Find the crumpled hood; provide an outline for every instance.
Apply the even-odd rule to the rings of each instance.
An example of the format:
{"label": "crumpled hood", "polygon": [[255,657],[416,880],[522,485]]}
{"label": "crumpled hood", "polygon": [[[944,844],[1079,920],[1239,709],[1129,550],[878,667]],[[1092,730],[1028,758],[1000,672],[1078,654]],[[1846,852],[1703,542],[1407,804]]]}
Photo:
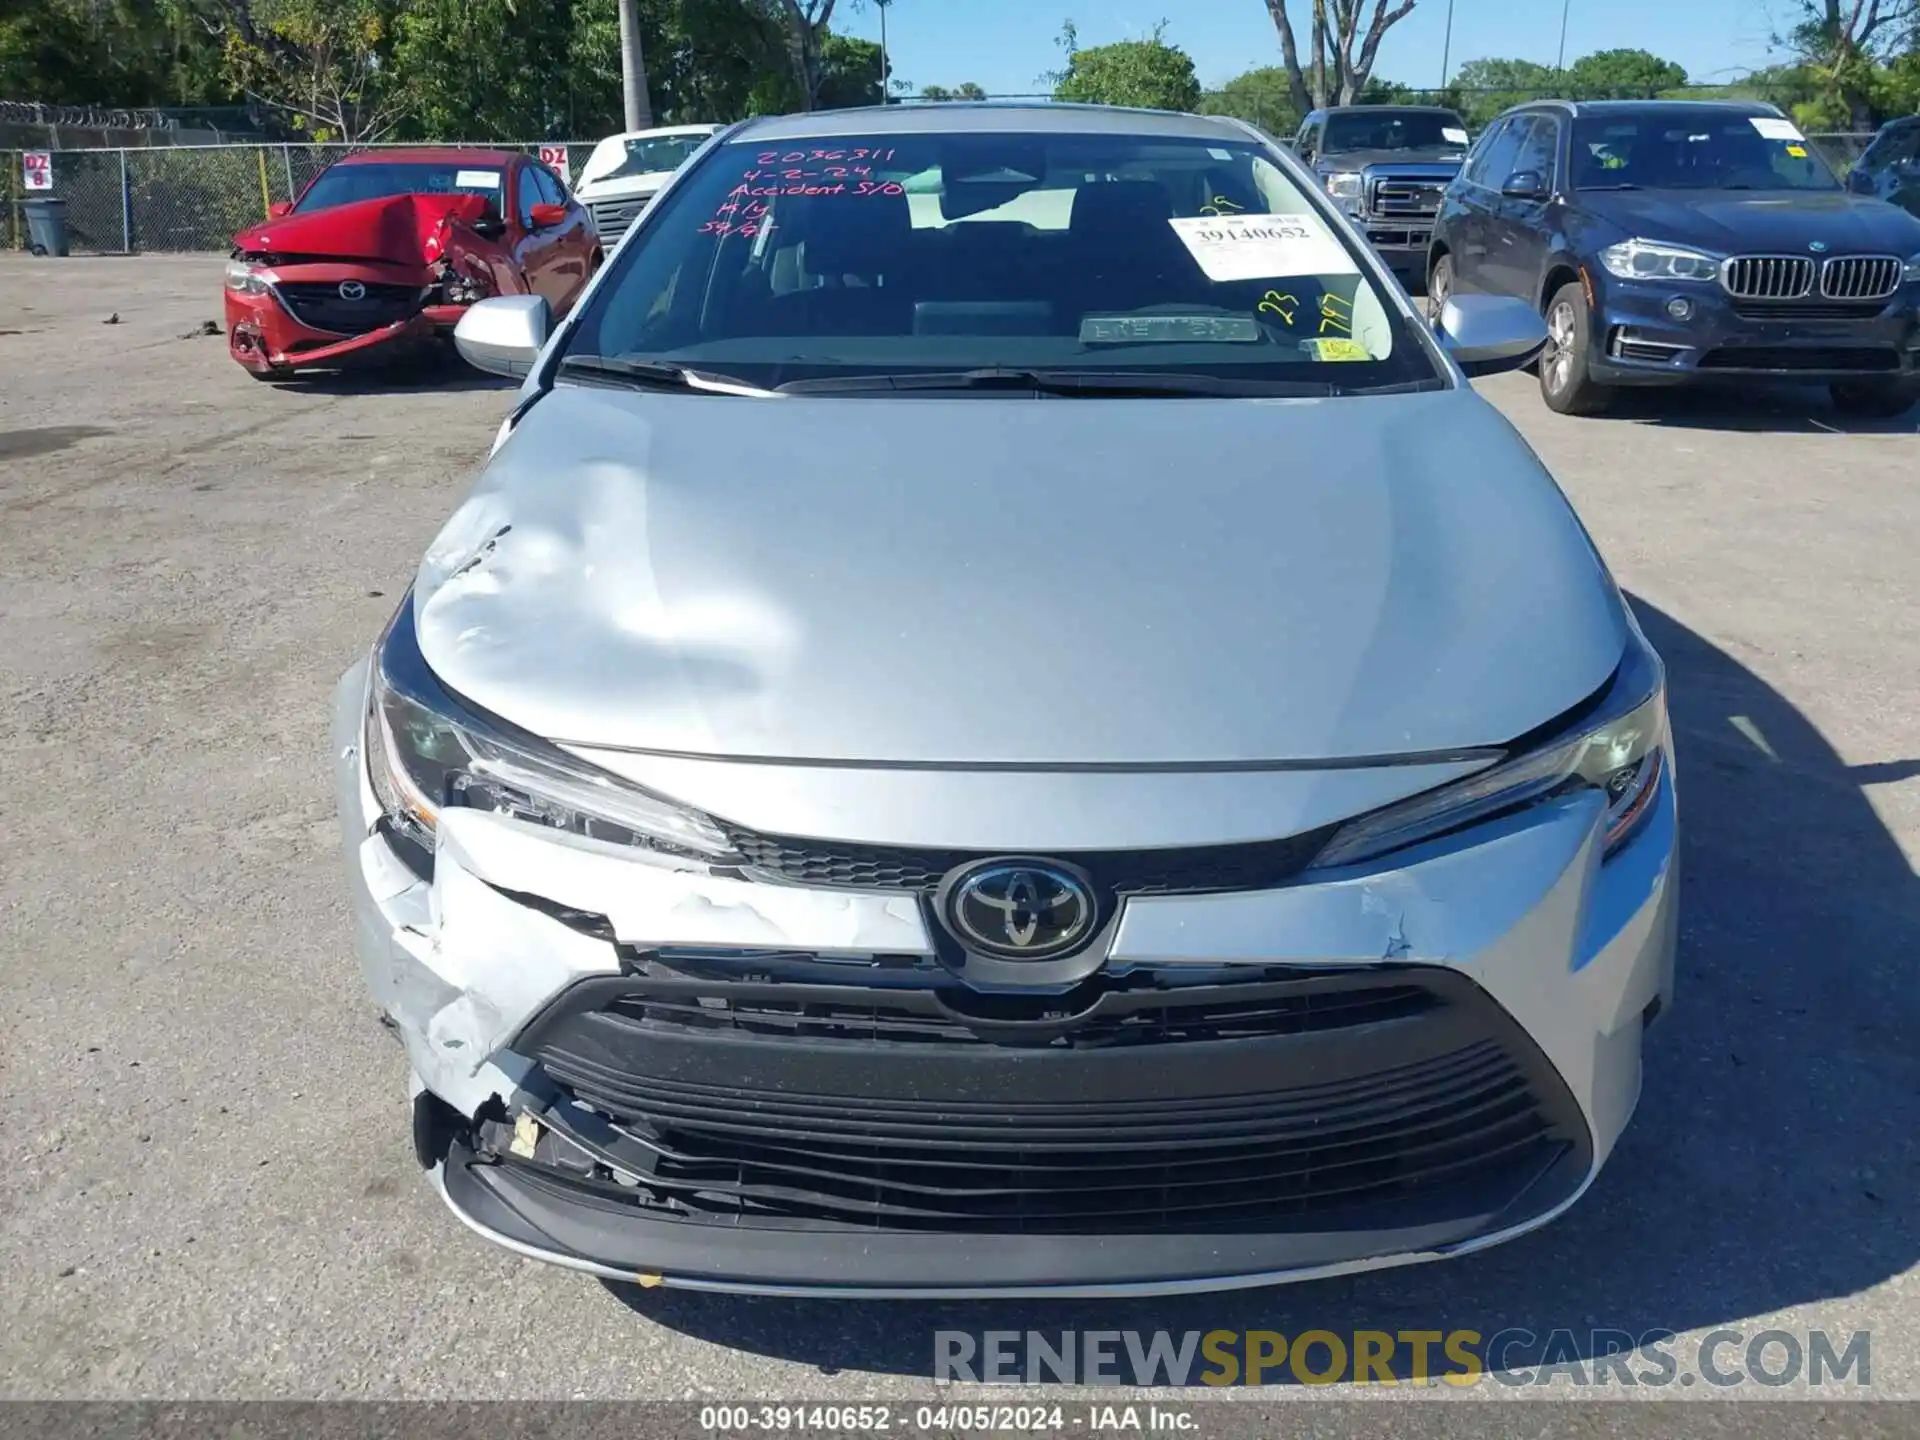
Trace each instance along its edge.
{"label": "crumpled hood", "polygon": [[1810,255],[1813,242],[1824,244],[1826,254],[1888,253],[1906,257],[1920,251],[1920,220],[1887,203],[1840,192],[1670,190],[1614,191],[1582,190],[1578,196],[1581,207],[1632,235],[1698,247],[1722,254],[1788,253]]}
{"label": "crumpled hood", "polygon": [[463,193],[438,195],[414,194],[377,198],[267,221],[235,236],[235,247],[246,251],[384,261],[395,264],[418,266],[437,257],[439,246],[436,238],[446,221],[470,224],[487,213],[486,197]]}
{"label": "crumpled hood", "polygon": [[431,549],[416,579],[416,621],[423,654],[445,683],[483,708],[555,741],[695,754],[901,762],[1204,762],[1348,758],[1452,749],[1509,740],[1581,701],[1609,678],[1627,633],[1618,595],[1563,497],[1506,420],[1468,391],[1301,401],[697,397],[563,385],[533,405]]}

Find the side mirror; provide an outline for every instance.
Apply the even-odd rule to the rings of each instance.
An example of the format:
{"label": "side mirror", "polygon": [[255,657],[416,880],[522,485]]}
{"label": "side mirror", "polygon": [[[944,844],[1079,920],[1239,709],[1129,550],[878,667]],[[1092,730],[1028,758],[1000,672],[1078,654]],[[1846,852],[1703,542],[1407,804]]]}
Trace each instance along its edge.
{"label": "side mirror", "polygon": [[481,371],[514,379],[526,377],[547,340],[550,329],[549,303],[541,296],[517,295],[490,298],[474,303],[460,319],[454,331],[454,343],[462,358]]}
{"label": "side mirror", "polygon": [[537,229],[549,228],[565,223],[569,215],[569,207],[563,204],[537,203],[530,207],[529,214],[533,227]]}
{"label": "side mirror", "polygon": [[268,207],[267,214],[269,219],[276,219],[283,218],[291,213],[293,209],[293,201],[274,201]]}
{"label": "side mirror", "polygon": [[1450,295],[1442,309],[1438,327],[1441,344],[1468,377],[1479,377],[1523,368],[1543,351],[1549,336],[1543,318],[1528,302],[1514,297],[1485,295]]}
{"label": "side mirror", "polygon": [[1872,175],[1858,166],[1848,172],[1846,179],[1847,189],[1854,194],[1871,196],[1876,192]]}
{"label": "side mirror", "polygon": [[1537,171],[1527,170],[1516,172],[1509,176],[1502,186],[1501,192],[1504,197],[1523,200],[1543,200],[1549,198],[1550,191],[1542,174]]}

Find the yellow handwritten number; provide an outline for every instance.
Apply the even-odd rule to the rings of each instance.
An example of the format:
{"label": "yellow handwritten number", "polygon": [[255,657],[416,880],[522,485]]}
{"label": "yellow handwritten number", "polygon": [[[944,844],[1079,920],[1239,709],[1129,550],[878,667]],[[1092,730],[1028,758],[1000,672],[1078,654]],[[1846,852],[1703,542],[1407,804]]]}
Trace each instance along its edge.
{"label": "yellow handwritten number", "polygon": [[1257,313],[1272,313],[1278,315],[1284,324],[1290,326],[1294,323],[1295,313],[1299,304],[1297,297],[1270,290],[1262,298],[1257,308]]}

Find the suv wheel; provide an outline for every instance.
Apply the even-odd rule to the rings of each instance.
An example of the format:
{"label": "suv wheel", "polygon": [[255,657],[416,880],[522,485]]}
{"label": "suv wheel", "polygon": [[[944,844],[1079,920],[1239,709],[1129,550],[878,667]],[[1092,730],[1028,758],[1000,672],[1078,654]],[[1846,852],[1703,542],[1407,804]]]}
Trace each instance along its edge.
{"label": "suv wheel", "polygon": [[1549,340],[1538,361],[1540,386],[1544,402],[1555,412],[1568,415],[1588,415],[1602,412],[1612,401],[1611,389],[1590,379],[1591,323],[1582,286],[1576,282],[1566,284],[1549,299],[1546,316]]}
{"label": "suv wheel", "polygon": [[1451,255],[1442,255],[1435,262],[1427,279],[1425,301],[1425,313],[1430,324],[1437,332],[1440,327],[1442,311],[1454,287],[1454,267]]}
{"label": "suv wheel", "polygon": [[1876,380],[1836,382],[1830,386],[1830,396],[1837,410],[1846,415],[1863,418],[1890,419],[1905,415],[1920,399],[1920,382],[1905,380]]}

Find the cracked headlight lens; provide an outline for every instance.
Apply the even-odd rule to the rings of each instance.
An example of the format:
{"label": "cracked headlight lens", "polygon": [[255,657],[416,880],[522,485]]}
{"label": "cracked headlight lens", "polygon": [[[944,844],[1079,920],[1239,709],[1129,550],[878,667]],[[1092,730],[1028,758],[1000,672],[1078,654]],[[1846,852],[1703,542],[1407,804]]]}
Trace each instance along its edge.
{"label": "cracked headlight lens", "polygon": [[399,837],[431,853],[439,816],[450,807],[472,808],[603,842],[711,862],[741,863],[723,832],[707,817],[616,778],[461,702],[442,687],[418,650],[410,593],[376,648],[364,742],[369,779],[389,826]]}
{"label": "cracked headlight lens", "polygon": [[225,284],[227,288],[241,294],[258,295],[266,293],[269,287],[269,271],[244,259],[234,258],[228,261],[225,268]]}
{"label": "cracked headlight lens", "polygon": [[1627,655],[1597,705],[1575,722],[1480,773],[1353,820],[1339,829],[1313,862],[1315,868],[1351,865],[1438,837],[1550,797],[1590,789],[1602,792],[1606,800],[1606,851],[1614,851],[1629,838],[1651,809],[1667,767],[1668,731],[1663,666],[1638,630],[1631,630]]}

